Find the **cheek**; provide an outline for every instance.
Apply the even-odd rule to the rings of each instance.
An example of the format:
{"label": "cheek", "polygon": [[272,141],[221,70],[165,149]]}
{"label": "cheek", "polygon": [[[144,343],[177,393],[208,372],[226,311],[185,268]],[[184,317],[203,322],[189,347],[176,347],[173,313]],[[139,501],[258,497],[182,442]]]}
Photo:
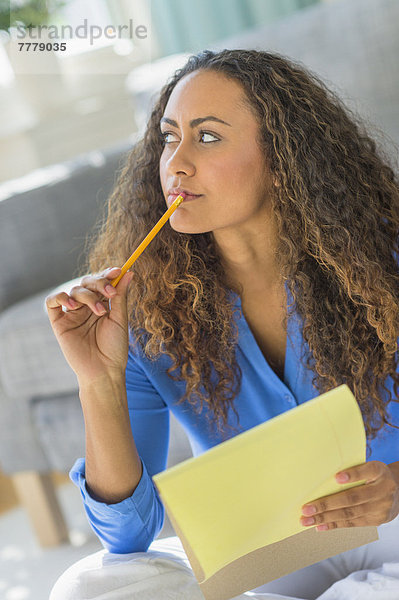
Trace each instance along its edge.
{"label": "cheek", "polygon": [[261,193],[263,197],[263,191],[267,182],[267,175],[265,171],[265,158],[258,152],[252,152],[248,147],[248,152],[244,147],[240,161],[237,160],[231,171],[231,182],[235,187],[245,193],[246,197],[251,196],[255,202]]}
{"label": "cheek", "polygon": [[229,173],[229,177],[233,185],[242,184],[244,182],[248,185],[258,172],[260,162],[260,158],[258,154],[254,152],[252,146],[248,146],[243,145],[228,157],[226,161],[224,167]]}
{"label": "cheek", "polygon": [[217,158],[209,162],[206,171],[206,180],[210,183],[212,188],[222,188],[225,190],[233,190],[238,191],[237,186],[241,187],[248,183],[249,171],[249,164],[247,167],[247,160],[243,165],[243,159],[235,155],[233,158],[228,156]]}

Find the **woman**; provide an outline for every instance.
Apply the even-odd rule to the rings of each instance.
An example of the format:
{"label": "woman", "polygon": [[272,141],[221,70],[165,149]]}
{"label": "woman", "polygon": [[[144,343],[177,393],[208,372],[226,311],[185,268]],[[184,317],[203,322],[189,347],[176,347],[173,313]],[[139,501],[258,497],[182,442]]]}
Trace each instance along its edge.
{"label": "woman", "polygon": [[[170,408],[189,433],[194,455],[345,382],[351,388],[361,408],[368,439],[368,462],[348,470],[349,481],[368,480],[356,495],[344,492],[314,502],[316,513],[313,517],[297,514],[301,525],[327,528],[378,525],[379,541],[303,569],[258,588],[260,598],[276,592],[291,598],[315,598],[338,580],[359,569],[380,567],[384,562],[399,561],[399,421],[396,348],[399,329],[399,275],[396,258],[399,218],[399,184],[385,156],[334,94],[312,74],[280,55],[252,50],[224,50],[218,53],[204,51],[190,59],[162,89],[142,140],[134,147],[109,202],[107,218],[89,253],[82,284],[46,299],[51,324],[66,358],[77,375],[86,430],[86,458],[76,460],[70,476],[81,491],[91,525],[106,549],[74,565],[56,582],[52,599],[94,597],[96,585],[111,598],[122,598],[122,586],[135,599],[138,582],[148,597],[159,597],[158,578],[144,568],[160,550],[172,547],[154,540],[163,526],[164,510],[150,477],[166,467]],[[115,289],[106,285],[121,272],[107,266],[123,263],[182,189],[194,195],[184,201]],[[202,598],[180,546],[180,560],[171,556],[166,571],[184,574],[188,588],[173,580],[163,584],[172,597]]]}

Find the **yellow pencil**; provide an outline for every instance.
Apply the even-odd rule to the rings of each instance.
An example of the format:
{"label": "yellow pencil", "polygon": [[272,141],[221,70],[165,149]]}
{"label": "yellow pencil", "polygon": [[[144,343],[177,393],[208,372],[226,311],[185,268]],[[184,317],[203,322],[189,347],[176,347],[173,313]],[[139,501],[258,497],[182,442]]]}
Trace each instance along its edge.
{"label": "yellow pencil", "polygon": [[111,281],[111,285],[115,287],[123,276],[127,271],[133,264],[145,249],[161,228],[166,222],[172,214],[184,200],[185,197],[183,195],[179,195],[168,209],[140,244],[123,266],[120,275]]}

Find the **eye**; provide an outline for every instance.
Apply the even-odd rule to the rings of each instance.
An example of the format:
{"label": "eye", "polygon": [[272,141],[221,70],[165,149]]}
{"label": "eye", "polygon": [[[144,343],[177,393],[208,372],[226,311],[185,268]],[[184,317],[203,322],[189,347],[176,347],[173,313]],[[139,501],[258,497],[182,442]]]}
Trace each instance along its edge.
{"label": "eye", "polygon": [[166,139],[168,135],[174,135],[170,132],[161,132],[161,137],[164,143],[166,144],[171,143],[166,140]]}
{"label": "eye", "polygon": [[205,142],[208,143],[213,143],[215,141],[219,141],[219,138],[218,138],[211,133],[203,131],[200,131],[200,135],[201,139],[202,137],[207,135],[212,137],[215,139],[210,142]]}
{"label": "eye", "polygon": [[[204,144],[214,143],[216,141],[221,141],[215,135],[209,132],[203,131],[199,131],[200,136],[200,140],[203,136],[207,135],[210,136],[214,138],[215,139],[207,142],[204,142]],[[171,142],[166,140],[167,136],[170,135],[175,135],[171,132],[165,131],[167,132],[161,132],[161,136],[165,144],[169,144],[173,142]]]}

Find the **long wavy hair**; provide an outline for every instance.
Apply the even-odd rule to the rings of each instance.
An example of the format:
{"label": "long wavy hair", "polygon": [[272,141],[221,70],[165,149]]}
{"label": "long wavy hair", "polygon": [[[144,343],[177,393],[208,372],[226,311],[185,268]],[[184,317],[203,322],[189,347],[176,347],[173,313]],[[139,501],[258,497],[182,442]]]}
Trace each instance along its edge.
{"label": "long wavy hair", "polygon": [[[122,265],[166,210],[159,174],[159,163],[164,144],[158,125],[173,89],[184,76],[198,70],[212,70],[240,83],[249,107],[259,122],[259,145],[277,184],[272,191],[271,206],[277,223],[278,245],[276,254],[282,277],[293,298],[284,322],[295,310],[303,321],[302,334],[310,352],[302,353],[304,367],[314,372],[312,383],[320,394],[346,382],[361,408],[368,442],[388,423],[387,405],[392,400],[396,401],[398,381],[396,352],[399,329],[399,283],[398,262],[399,188],[397,176],[388,156],[367,133],[364,121],[346,107],[318,77],[303,66],[277,54],[263,51],[226,49],[219,52],[205,50],[191,57],[163,86],[151,113],[144,134],[129,153],[98,226],[92,236],[82,274],[99,271],[114,265]],[[240,422],[233,401],[240,389],[242,373],[236,360],[237,332],[233,292],[241,295],[242,289],[229,285],[212,232],[189,234],[174,231],[168,221],[132,267],[134,275],[128,294],[129,327],[147,357],[152,360],[166,353],[174,362],[167,372],[174,381],[185,381],[185,393],[178,403],[186,401],[200,413],[205,402],[220,433],[225,437],[230,426],[227,422],[229,408]],[[386,385],[388,376],[393,379],[395,399]],[[384,398],[383,389],[390,395]]]}

